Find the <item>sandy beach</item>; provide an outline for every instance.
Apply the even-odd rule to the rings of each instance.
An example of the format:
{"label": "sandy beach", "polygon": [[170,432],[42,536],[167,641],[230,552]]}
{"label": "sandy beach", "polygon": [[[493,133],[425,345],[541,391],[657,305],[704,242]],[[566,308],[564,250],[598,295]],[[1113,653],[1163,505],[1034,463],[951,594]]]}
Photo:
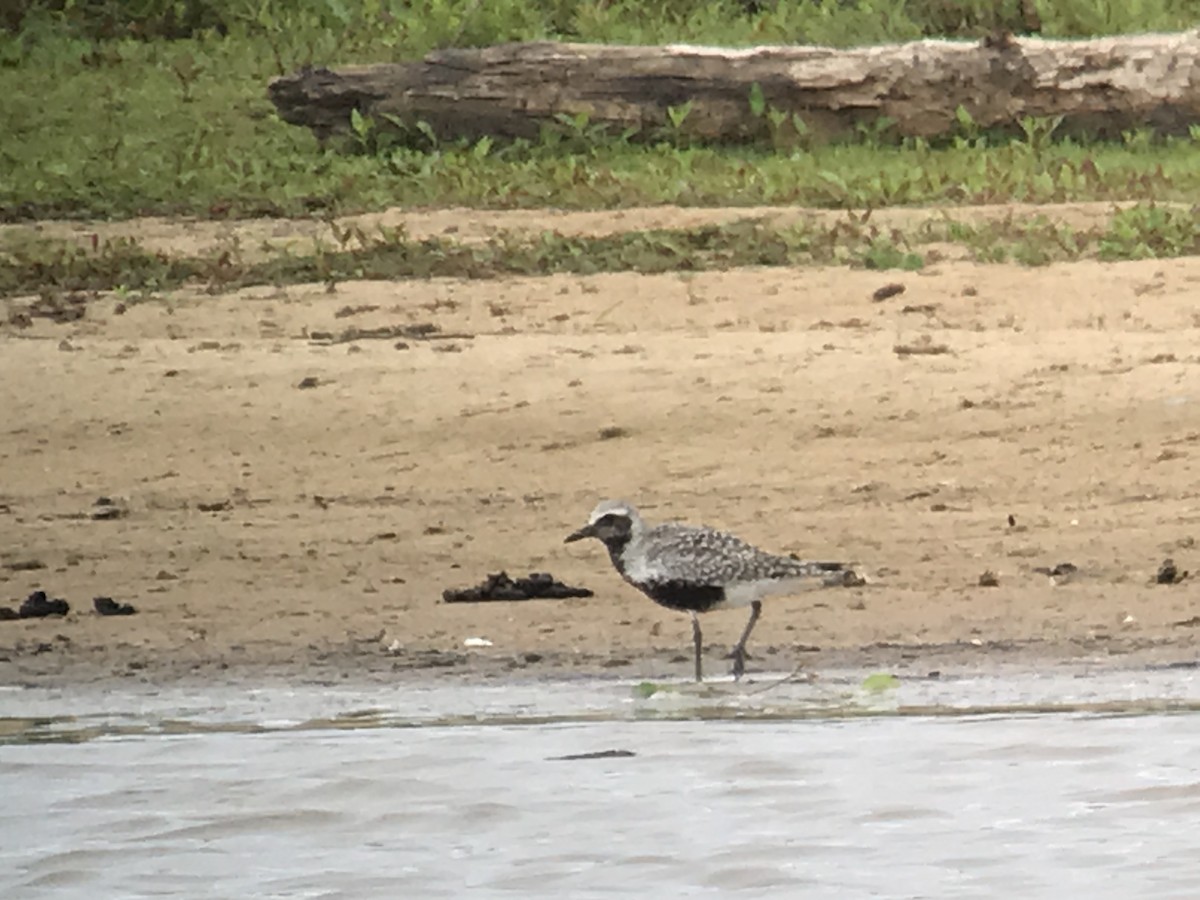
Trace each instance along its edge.
{"label": "sandy beach", "polygon": [[[750,672],[851,664],[928,671],[949,666],[1186,663],[1195,660],[1200,598],[1195,582],[1155,583],[1163,559],[1200,570],[1200,258],[1020,267],[949,258],[916,273],[825,268],[741,269],[714,273],[350,283],[257,288],[216,296],[196,290],[147,300],[102,295],[74,322],[22,317],[33,298],[1,301],[0,345],[0,605],[15,606],[37,588],[71,603],[67,617],[0,622],[0,684],[67,684],[108,679],[434,677],[603,672],[635,677],[683,677],[690,671],[688,618],[659,608],[620,581],[599,543],[562,544],[600,498],[626,497],[650,520],[676,519],[724,527],[772,551],[853,562],[868,583],[769,601],[751,644]],[[467,587],[502,569],[514,577],[540,571],[596,593],[587,599],[444,604],[442,590]],[[547,226],[527,213],[411,213],[413,232]],[[720,676],[746,614],[729,610],[705,618],[707,672]],[[214,239],[209,229],[154,223],[155,247]],[[635,211],[581,219],[580,229],[647,227]],[[91,608],[96,595],[135,605],[136,616],[98,617]],[[678,211],[681,224],[745,211]],[[877,302],[873,292],[895,282],[904,292]],[[644,214],[670,226],[671,210]],[[1096,216],[1103,206],[1058,214]]]}

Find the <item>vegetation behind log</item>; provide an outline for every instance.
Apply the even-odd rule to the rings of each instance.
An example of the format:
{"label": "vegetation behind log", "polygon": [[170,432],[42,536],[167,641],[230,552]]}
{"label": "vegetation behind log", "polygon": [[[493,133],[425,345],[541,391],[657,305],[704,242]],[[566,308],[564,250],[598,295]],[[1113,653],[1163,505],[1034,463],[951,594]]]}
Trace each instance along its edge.
{"label": "vegetation behind log", "polygon": [[1068,140],[1064,130],[1003,139],[965,121],[947,146],[884,146],[877,131],[866,129],[842,147],[798,147],[788,140],[724,149],[597,140],[591,124],[578,117],[514,147],[491,141],[432,141],[413,147],[384,146],[362,120],[360,153],[344,156],[322,147],[310,131],[283,123],[264,91],[271,79],[304,68],[415,61],[434,51],[454,52],[513,41],[552,40],[591,44],[756,46],[767,44],[816,44],[837,47],[948,37],[979,39],[997,29],[1048,37],[1180,31],[1200,24],[1196,0],[664,0],[654,4],[638,0],[0,0],[0,220],[64,216],[77,218],[191,214],[209,217],[348,213],[391,206],[454,204],[498,208],[554,206],[589,208],[668,203],[687,205],[803,204],[843,208],[869,205],[1064,200],[1194,198],[1200,189],[1200,133],[1161,141],[1139,127],[1106,144]]}
{"label": "vegetation behind log", "polygon": [[0,5],[0,26],[13,34],[54,25],[86,40],[179,40],[241,31],[261,35],[284,29],[313,28],[336,29],[335,40],[347,48],[383,50],[393,59],[411,58],[439,48],[481,46],[512,41],[547,39],[612,43],[664,43],[674,41],[741,45],[759,43],[816,43],[838,46],[929,37],[978,38],[997,31],[1067,37],[1187,29],[1200,19],[1195,0],[658,0],[455,0],[98,0],[10,0]]}

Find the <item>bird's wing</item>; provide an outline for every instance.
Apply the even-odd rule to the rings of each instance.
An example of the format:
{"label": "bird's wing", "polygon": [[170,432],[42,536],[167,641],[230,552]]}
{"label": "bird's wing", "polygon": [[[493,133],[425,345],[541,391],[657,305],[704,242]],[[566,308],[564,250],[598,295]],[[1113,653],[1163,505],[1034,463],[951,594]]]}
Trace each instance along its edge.
{"label": "bird's wing", "polygon": [[726,584],[734,582],[809,577],[836,570],[828,567],[837,564],[816,564],[770,554],[728,533],[706,528],[670,523],[655,527],[646,535],[645,550],[648,569],[669,572],[684,580],[708,584]]}

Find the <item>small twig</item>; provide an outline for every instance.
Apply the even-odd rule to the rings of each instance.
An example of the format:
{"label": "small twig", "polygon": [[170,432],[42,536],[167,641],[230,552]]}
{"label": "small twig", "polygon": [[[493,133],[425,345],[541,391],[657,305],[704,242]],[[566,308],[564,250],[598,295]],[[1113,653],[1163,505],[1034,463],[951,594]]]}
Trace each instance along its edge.
{"label": "small twig", "polygon": [[601,311],[593,320],[593,326],[601,324],[606,317],[624,303],[624,300],[618,300]]}
{"label": "small twig", "polygon": [[915,355],[941,355],[950,353],[950,349],[946,344],[919,343],[915,344],[896,344],[893,349],[895,354],[901,357]]}
{"label": "small twig", "polygon": [[783,677],[764,686],[756,689],[744,692],[748,695],[754,695],[761,694],[790,682],[798,676],[803,670],[803,665],[798,665],[793,671]]}
{"label": "small twig", "polygon": [[382,340],[401,339],[425,341],[444,340],[472,340],[474,335],[466,333],[447,333],[425,326],[397,325],[399,326],[382,326],[375,328],[363,328],[351,327],[339,333],[320,331],[311,332],[308,337],[311,342],[329,345],[354,342],[364,340]]}

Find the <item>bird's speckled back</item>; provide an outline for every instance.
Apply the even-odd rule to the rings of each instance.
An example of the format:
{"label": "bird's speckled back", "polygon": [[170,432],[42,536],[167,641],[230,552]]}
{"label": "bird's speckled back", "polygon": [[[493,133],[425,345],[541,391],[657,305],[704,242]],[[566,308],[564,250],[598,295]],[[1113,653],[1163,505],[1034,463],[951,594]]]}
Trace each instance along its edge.
{"label": "bird's speckled back", "polygon": [[647,568],[679,579],[697,583],[726,585],[741,582],[804,577],[818,574],[823,570],[810,563],[768,553],[731,534],[711,528],[674,523],[663,523],[648,530],[636,548],[631,546],[630,550],[644,554]]}

